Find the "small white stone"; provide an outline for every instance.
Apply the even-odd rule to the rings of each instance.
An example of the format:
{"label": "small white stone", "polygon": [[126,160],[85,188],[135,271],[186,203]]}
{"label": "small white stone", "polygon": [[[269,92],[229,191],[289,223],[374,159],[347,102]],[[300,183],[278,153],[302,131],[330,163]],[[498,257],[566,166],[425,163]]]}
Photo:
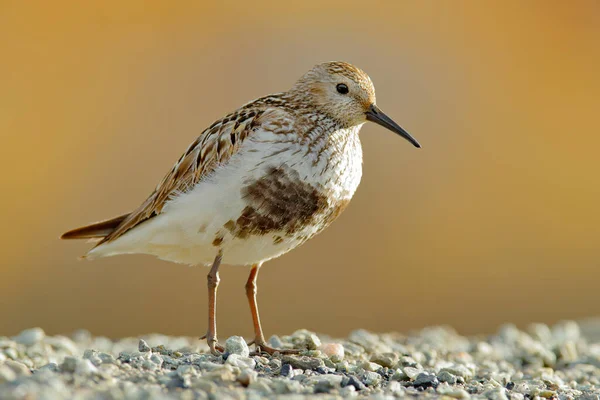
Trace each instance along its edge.
{"label": "small white stone", "polygon": [[17,335],[14,339],[16,342],[22,344],[26,346],[30,346],[41,341],[45,338],[45,332],[40,328],[32,328],[24,330]]}
{"label": "small white stone", "polygon": [[367,371],[374,372],[382,368],[382,366],[376,363],[368,361],[366,361],[362,363],[361,367]]}
{"label": "small white stone", "polygon": [[340,386],[343,379],[342,375],[329,374],[325,375],[317,375],[308,377],[307,379],[303,381],[304,384],[313,385],[321,383],[325,383],[329,384],[333,386]]}
{"label": "small white stone", "polygon": [[239,336],[230,336],[226,341],[225,345],[226,351],[230,354],[234,354],[239,355],[245,357],[249,357],[249,349],[245,340],[245,339]]}
{"label": "small white stone", "polygon": [[378,373],[374,372],[366,371],[364,377],[363,381],[367,386],[371,386],[375,385],[381,381],[382,377]]}
{"label": "small white stone", "polygon": [[227,364],[243,369],[249,369],[254,370],[256,363],[254,359],[247,357],[241,356],[237,354],[230,354],[227,359],[226,364]]}
{"label": "small white stone", "polygon": [[6,382],[10,382],[16,379],[17,377],[16,373],[10,368],[8,366],[4,365],[0,365],[0,384]]}
{"label": "small white stone", "polygon": [[318,349],[321,345],[321,342],[317,335],[310,333],[312,334],[307,335],[306,339],[305,340],[306,345],[309,350],[314,350]]}
{"label": "small white stone", "polygon": [[403,370],[404,374],[410,378],[411,379],[415,379],[422,371],[422,370],[415,368],[409,367],[405,367]]}
{"label": "small white stone", "polygon": [[77,360],[76,366],[75,367],[75,371],[74,371],[76,374],[85,376],[94,374],[98,373],[98,369],[88,360],[86,359],[82,359],[84,360]]}
{"label": "small white stone", "polygon": [[403,388],[401,384],[397,381],[391,381],[386,388],[386,391],[388,391],[392,393],[399,392],[401,392]]}
{"label": "small white stone", "polygon": [[16,360],[19,358],[17,350],[13,348],[8,348],[4,350],[4,352],[5,356],[11,359]]}
{"label": "small white stone", "polygon": [[18,376],[32,375],[31,374],[31,372],[29,368],[20,362],[15,361],[11,360],[7,360],[4,364],[5,366],[9,368]]}

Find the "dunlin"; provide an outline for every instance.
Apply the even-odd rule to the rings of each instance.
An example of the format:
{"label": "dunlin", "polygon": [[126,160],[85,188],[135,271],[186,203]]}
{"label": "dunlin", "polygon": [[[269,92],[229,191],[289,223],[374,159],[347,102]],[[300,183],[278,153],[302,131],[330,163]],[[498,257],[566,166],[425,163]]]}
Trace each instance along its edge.
{"label": "dunlin", "polygon": [[136,253],[151,254],[165,260],[193,265],[212,265],[208,277],[209,310],[207,342],[212,352],[217,354],[224,349],[217,342],[216,315],[216,296],[219,283],[219,267],[221,263],[251,266],[246,291],[253,319],[256,350],[271,353],[279,350],[267,345],[261,327],[256,297],[258,272],[264,262],[281,255],[300,245],[330,225],[347,206],[359,184],[362,173],[362,151],[358,133],[365,121],[372,121],[402,136],[415,146],[420,147],[417,141],[376,106],[374,87],[368,75],[359,68],[344,62],[330,62],[317,65],[298,80],[290,90],[254,100],[213,123],[191,144],[142,205],[131,213],[69,231],[62,235],[63,239],[93,238],[99,241],[84,257],[90,258]]}

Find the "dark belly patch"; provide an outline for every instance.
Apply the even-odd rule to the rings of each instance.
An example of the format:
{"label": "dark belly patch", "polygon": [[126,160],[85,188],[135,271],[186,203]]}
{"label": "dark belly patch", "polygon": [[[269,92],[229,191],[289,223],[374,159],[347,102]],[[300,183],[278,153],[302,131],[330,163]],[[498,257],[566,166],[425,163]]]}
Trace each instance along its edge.
{"label": "dark belly patch", "polygon": [[234,237],[245,238],[251,235],[265,235],[275,232],[283,232],[288,236],[293,236],[305,227],[312,225],[321,225],[330,213],[327,193],[301,180],[298,173],[294,170],[282,167],[271,167],[265,176],[251,183],[242,189],[242,196],[247,205],[237,219],[228,221],[224,226]]}

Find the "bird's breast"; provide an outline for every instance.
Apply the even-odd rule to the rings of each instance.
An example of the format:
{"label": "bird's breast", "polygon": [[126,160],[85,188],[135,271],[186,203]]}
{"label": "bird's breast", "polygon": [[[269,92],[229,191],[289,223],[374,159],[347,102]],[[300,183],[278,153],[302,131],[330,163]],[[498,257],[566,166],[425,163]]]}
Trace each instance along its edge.
{"label": "bird's breast", "polygon": [[229,221],[225,227],[233,237],[245,238],[251,235],[267,235],[275,233],[284,237],[300,236],[308,238],[326,227],[338,217],[348,204],[358,186],[362,173],[362,154],[357,130],[341,132],[339,137],[329,135],[330,143],[325,140],[299,143],[283,143],[272,145],[270,151],[253,171],[253,176],[248,178],[241,191],[244,207],[239,217],[235,220]]}

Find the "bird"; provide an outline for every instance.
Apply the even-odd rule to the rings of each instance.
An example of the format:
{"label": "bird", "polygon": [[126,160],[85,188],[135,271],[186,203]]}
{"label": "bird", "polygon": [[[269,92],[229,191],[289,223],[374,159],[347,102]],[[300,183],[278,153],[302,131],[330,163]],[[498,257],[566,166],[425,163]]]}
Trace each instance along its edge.
{"label": "bird", "polygon": [[258,354],[299,353],[300,349],[276,349],[267,344],[261,325],[257,301],[257,277],[263,263],[280,256],[299,246],[325,229],[344,211],[359,185],[362,174],[362,149],[358,133],[365,122],[373,122],[399,135],[419,149],[420,144],[376,105],[375,88],[369,76],[356,66],[341,60],[316,64],[286,91],[261,97],[246,104],[213,123],[194,140],[146,200],[133,212],[71,230],[62,235],[60,239],[90,239],[96,244],[83,258],[89,259],[126,254],[149,254],[167,261],[195,266],[211,266],[207,276],[208,298],[208,328],[204,336],[211,352],[216,355],[225,351],[217,338],[216,306],[220,264],[250,266],[250,272],[245,288],[253,322],[255,347]]}

